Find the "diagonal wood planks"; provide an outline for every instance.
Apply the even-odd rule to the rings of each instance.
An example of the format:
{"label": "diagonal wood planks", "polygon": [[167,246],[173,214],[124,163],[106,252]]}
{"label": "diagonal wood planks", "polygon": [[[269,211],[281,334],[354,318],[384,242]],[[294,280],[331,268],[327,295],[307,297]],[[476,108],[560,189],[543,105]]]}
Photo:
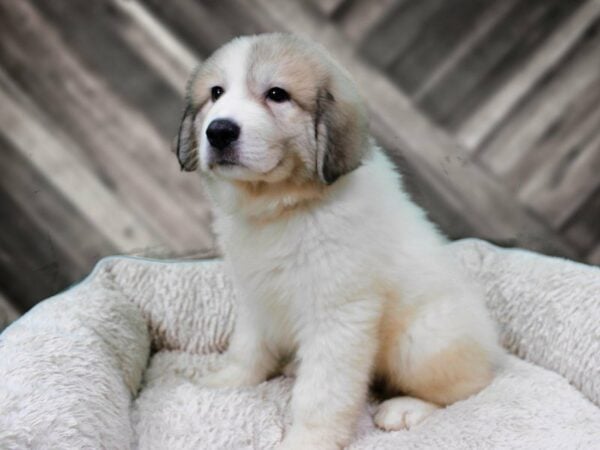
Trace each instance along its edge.
{"label": "diagonal wood planks", "polygon": [[[563,238],[525,210],[512,197],[508,191],[481,168],[469,162],[468,153],[450,136],[435,126],[416,109],[407,97],[403,95],[385,75],[362,61],[334,27],[312,15],[299,5],[291,2],[274,9],[270,8],[267,0],[252,0],[253,4],[270,14],[285,29],[317,40],[334,53],[351,72],[363,90],[365,98],[371,111],[373,131],[388,150],[394,153],[400,148],[418,171],[420,178],[432,187],[434,192],[474,230],[481,236],[499,242],[527,247],[546,252],[573,255],[573,251]],[[452,223],[441,222],[442,229],[452,229]],[[295,21],[287,21],[286,17],[294,17]]]}

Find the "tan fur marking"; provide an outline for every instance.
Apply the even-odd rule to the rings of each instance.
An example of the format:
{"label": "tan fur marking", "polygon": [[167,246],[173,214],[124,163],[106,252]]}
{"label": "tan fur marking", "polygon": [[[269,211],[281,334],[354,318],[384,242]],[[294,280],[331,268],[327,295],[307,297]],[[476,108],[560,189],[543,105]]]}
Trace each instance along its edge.
{"label": "tan fur marking", "polygon": [[416,312],[416,307],[402,305],[398,296],[392,289],[382,285],[378,290],[383,297],[384,301],[383,313],[379,325],[379,332],[378,337],[379,343],[379,347],[375,362],[375,373],[380,377],[387,379],[398,375],[393,373],[398,365],[395,360],[400,353],[398,348],[399,342],[399,336],[405,332],[411,323]]}
{"label": "tan fur marking", "polygon": [[255,42],[250,53],[251,62],[248,71],[248,79],[249,87],[258,98],[264,96],[262,90],[267,87],[278,86],[288,91],[295,102],[304,110],[314,113],[315,103],[315,94],[319,89],[327,84],[331,76],[331,63],[322,55],[295,36],[283,34],[274,34],[263,37]]}
{"label": "tan fur marking", "polygon": [[406,392],[417,397],[441,405],[447,405],[466,398],[478,392],[490,383],[493,377],[492,365],[488,354],[475,342],[465,340],[453,344],[427,360],[417,368],[411,371],[410,378],[404,380]]}

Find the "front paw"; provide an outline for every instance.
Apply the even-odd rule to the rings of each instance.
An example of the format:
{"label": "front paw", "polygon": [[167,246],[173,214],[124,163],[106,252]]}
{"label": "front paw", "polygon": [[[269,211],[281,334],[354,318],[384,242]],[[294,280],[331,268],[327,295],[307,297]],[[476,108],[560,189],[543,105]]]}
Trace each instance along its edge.
{"label": "front paw", "polygon": [[229,362],[222,367],[201,377],[199,381],[199,384],[205,387],[216,388],[233,388],[256,385],[263,381],[259,375],[250,369],[242,366],[238,364]]}
{"label": "front paw", "polygon": [[412,397],[405,396],[403,397],[398,397],[387,400],[380,404],[374,418],[374,422],[378,428],[388,431],[393,431],[405,429],[409,429],[419,424],[440,407],[434,404]]}

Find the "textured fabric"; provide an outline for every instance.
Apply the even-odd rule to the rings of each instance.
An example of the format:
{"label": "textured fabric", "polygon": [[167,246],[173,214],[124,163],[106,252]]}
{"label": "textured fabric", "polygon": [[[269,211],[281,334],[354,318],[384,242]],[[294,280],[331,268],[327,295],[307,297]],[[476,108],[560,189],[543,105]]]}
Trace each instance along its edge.
{"label": "textured fabric", "polygon": [[465,267],[485,288],[488,307],[499,326],[503,347],[522,358],[563,375],[597,405],[600,406],[600,269],[560,258],[543,257],[532,252],[514,249],[510,250],[500,249],[483,241],[472,239],[453,244],[452,249]]}
{"label": "textured fabric", "polygon": [[44,301],[6,329],[0,337],[0,449],[49,448],[99,448],[99,443],[110,449],[128,448],[135,436],[129,419],[131,398],[137,393],[149,353],[149,337],[146,325],[136,306],[130,302],[110,283],[92,276],[89,281],[61,295]]}
{"label": "textured fabric", "polygon": [[[40,448],[243,449],[273,448],[280,440],[291,420],[288,408],[293,380],[282,376],[248,389],[205,389],[196,382],[220,357],[234,324],[233,291],[220,261],[169,263],[118,257],[103,260],[85,281],[66,292],[44,302],[11,325],[0,337],[0,449]],[[518,250],[502,250],[481,241],[467,240],[448,246],[469,274],[483,282],[490,310],[498,323],[504,345],[522,359],[512,356],[493,383],[477,395],[437,412],[413,430],[387,433],[374,428],[371,417],[375,403],[365,406],[352,448],[600,448],[600,328],[600,269]]]}

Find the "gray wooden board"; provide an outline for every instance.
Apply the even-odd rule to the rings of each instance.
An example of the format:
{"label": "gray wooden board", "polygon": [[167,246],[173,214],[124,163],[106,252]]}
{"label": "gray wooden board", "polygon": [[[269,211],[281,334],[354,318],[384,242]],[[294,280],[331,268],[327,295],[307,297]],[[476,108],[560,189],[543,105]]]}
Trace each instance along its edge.
{"label": "gray wooden board", "polygon": [[0,241],[0,289],[28,308],[46,296],[56,293],[87,273],[102,255],[114,253],[114,248],[78,212],[72,205],[65,201],[47,181],[43,175],[33,170],[29,163],[4,137],[0,136]]}
{"label": "gray wooden board", "polygon": [[424,25],[431,16],[444,4],[444,0],[410,0],[398,4],[383,17],[380,22],[373,27],[359,47],[359,52],[370,62],[383,69],[389,68],[398,57],[408,49],[410,45],[420,34]]}
{"label": "gray wooden board", "polygon": [[[213,239],[208,230],[210,219],[209,209],[201,191],[199,181],[192,176],[180,172],[176,159],[170,152],[170,139],[162,136],[140,111],[128,106],[119,96],[109,89],[105,82],[85,66],[70,52],[67,44],[61,40],[36,12],[28,7],[26,2],[19,2],[19,8],[11,8],[10,12],[16,16],[0,28],[0,61],[19,84],[37,102],[79,143],[87,159],[105,183],[121,195],[129,207],[176,252],[213,246]],[[19,13],[31,26],[14,26],[19,20]]]}
{"label": "gray wooden board", "polygon": [[589,259],[596,264],[600,264],[598,249],[600,246],[600,185],[578,211],[563,227],[566,237],[576,245],[584,259]]}
{"label": "gray wooden board", "polygon": [[15,308],[5,294],[0,291],[0,333],[11,323],[18,318],[20,314]]}
{"label": "gray wooden board", "polygon": [[361,42],[375,25],[381,21],[383,17],[387,16],[393,9],[399,7],[397,6],[410,0],[350,0],[337,16],[335,19],[335,23],[352,42],[354,44]]}
{"label": "gray wooden board", "polygon": [[[368,88],[367,103],[371,110],[375,134],[387,148],[392,149],[399,143],[418,172],[414,175],[421,177],[422,181],[436,186],[431,190],[441,193],[444,202],[460,214],[464,221],[479,231],[479,236],[494,240],[507,241],[542,251],[570,255],[574,254],[563,239],[512,199],[504,188],[478,167],[470,163],[464,150],[444,132],[434,126],[415,110],[409,99],[392,86],[389,80],[374,68],[358,59],[341,34],[330,25],[292,3],[288,3],[275,10],[269,9],[267,0],[252,0],[257,6],[280,21],[283,27],[310,35],[331,50],[351,72],[361,87]],[[441,224],[442,229],[451,229],[455,224],[449,221]],[[292,15],[297,19],[291,23],[284,19]]]}
{"label": "gray wooden board", "polygon": [[74,2],[66,0],[31,0],[35,7],[40,10],[44,17],[62,38],[86,67],[103,81],[109,89],[132,107],[146,116],[163,136],[174,136],[179,124],[179,119],[183,109],[181,95],[177,92],[142,60],[136,52],[120,35],[120,30],[131,25],[129,18],[113,5],[110,0],[96,0],[92,2]]}
{"label": "gray wooden board", "polygon": [[557,227],[568,219],[581,205],[600,182],[594,174],[600,172],[600,156],[599,141],[600,111],[597,106],[600,99],[600,74],[596,69],[600,64],[600,36],[592,31],[600,26],[600,22],[596,22],[596,26],[583,36],[580,44],[574,47],[564,62],[548,73],[542,82],[521,103],[480,149],[478,156],[482,163],[517,193],[520,201],[542,214],[552,226]]}
{"label": "gray wooden board", "polygon": [[217,48],[238,35],[253,34],[268,31],[275,31],[272,25],[265,17],[258,14],[244,1],[222,0],[199,1],[187,0],[176,0],[167,2],[160,0],[144,0],[143,2],[161,20],[168,25],[172,32],[185,42],[203,58],[207,57]]}
{"label": "gray wooden board", "polygon": [[417,35],[402,53],[400,53],[390,65],[388,72],[391,77],[410,95],[419,90],[428,78],[444,60],[446,55],[462,42],[475,27],[481,16],[487,9],[493,9],[494,4],[500,0],[491,1],[487,0],[456,0],[443,2],[434,14],[421,24],[421,29]]}
{"label": "gray wooden board", "polygon": [[[0,214],[7,219],[0,226],[0,293],[25,307],[65,286],[89,269],[95,258],[118,250],[159,256],[198,257],[216,254],[209,207],[196,174],[181,173],[169,148],[181,113],[183,86],[193,64],[236,35],[290,29],[322,42],[349,68],[363,88],[372,114],[372,131],[399,167],[413,196],[450,237],[479,236],[507,245],[518,245],[545,252],[595,261],[600,260],[598,161],[599,122],[596,53],[589,43],[599,12],[594,1],[495,0],[349,0],[277,2],[266,0],[208,0],[140,1],[100,0],[92,2],[26,0],[0,3],[0,96],[6,109],[0,115],[0,132],[10,160],[0,158],[0,170],[12,170],[0,183]],[[33,193],[25,180],[34,180],[45,194]],[[515,139],[522,144],[519,152],[507,145]],[[480,111],[492,124],[475,121]],[[577,81],[588,81],[587,89],[577,89]],[[432,125],[432,118],[447,128]],[[120,220],[110,220],[113,210]]]}
{"label": "gray wooden board", "polygon": [[[458,139],[469,151],[476,151],[485,140],[506,120],[524,98],[550,73],[557,70],[558,66],[566,64],[565,58],[580,44],[582,38],[594,24],[600,15],[600,3],[596,0],[586,0],[564,23],[557,27],[534,54],[512,76],[462,123],[458,132]],[[500,4],[504,7],[508,2]]]}
{"label": "gray wooden board", "polygon": [[530,0],[526,2],[518,2],[490,33],[482,39],[476,47],[426,95],[419,100],[419,104],[430,117],[447,128],[454,130],[482,103],[525,62],[551,32],[576,9],[581,1],[577,0],[566,2],[559,0]]}

